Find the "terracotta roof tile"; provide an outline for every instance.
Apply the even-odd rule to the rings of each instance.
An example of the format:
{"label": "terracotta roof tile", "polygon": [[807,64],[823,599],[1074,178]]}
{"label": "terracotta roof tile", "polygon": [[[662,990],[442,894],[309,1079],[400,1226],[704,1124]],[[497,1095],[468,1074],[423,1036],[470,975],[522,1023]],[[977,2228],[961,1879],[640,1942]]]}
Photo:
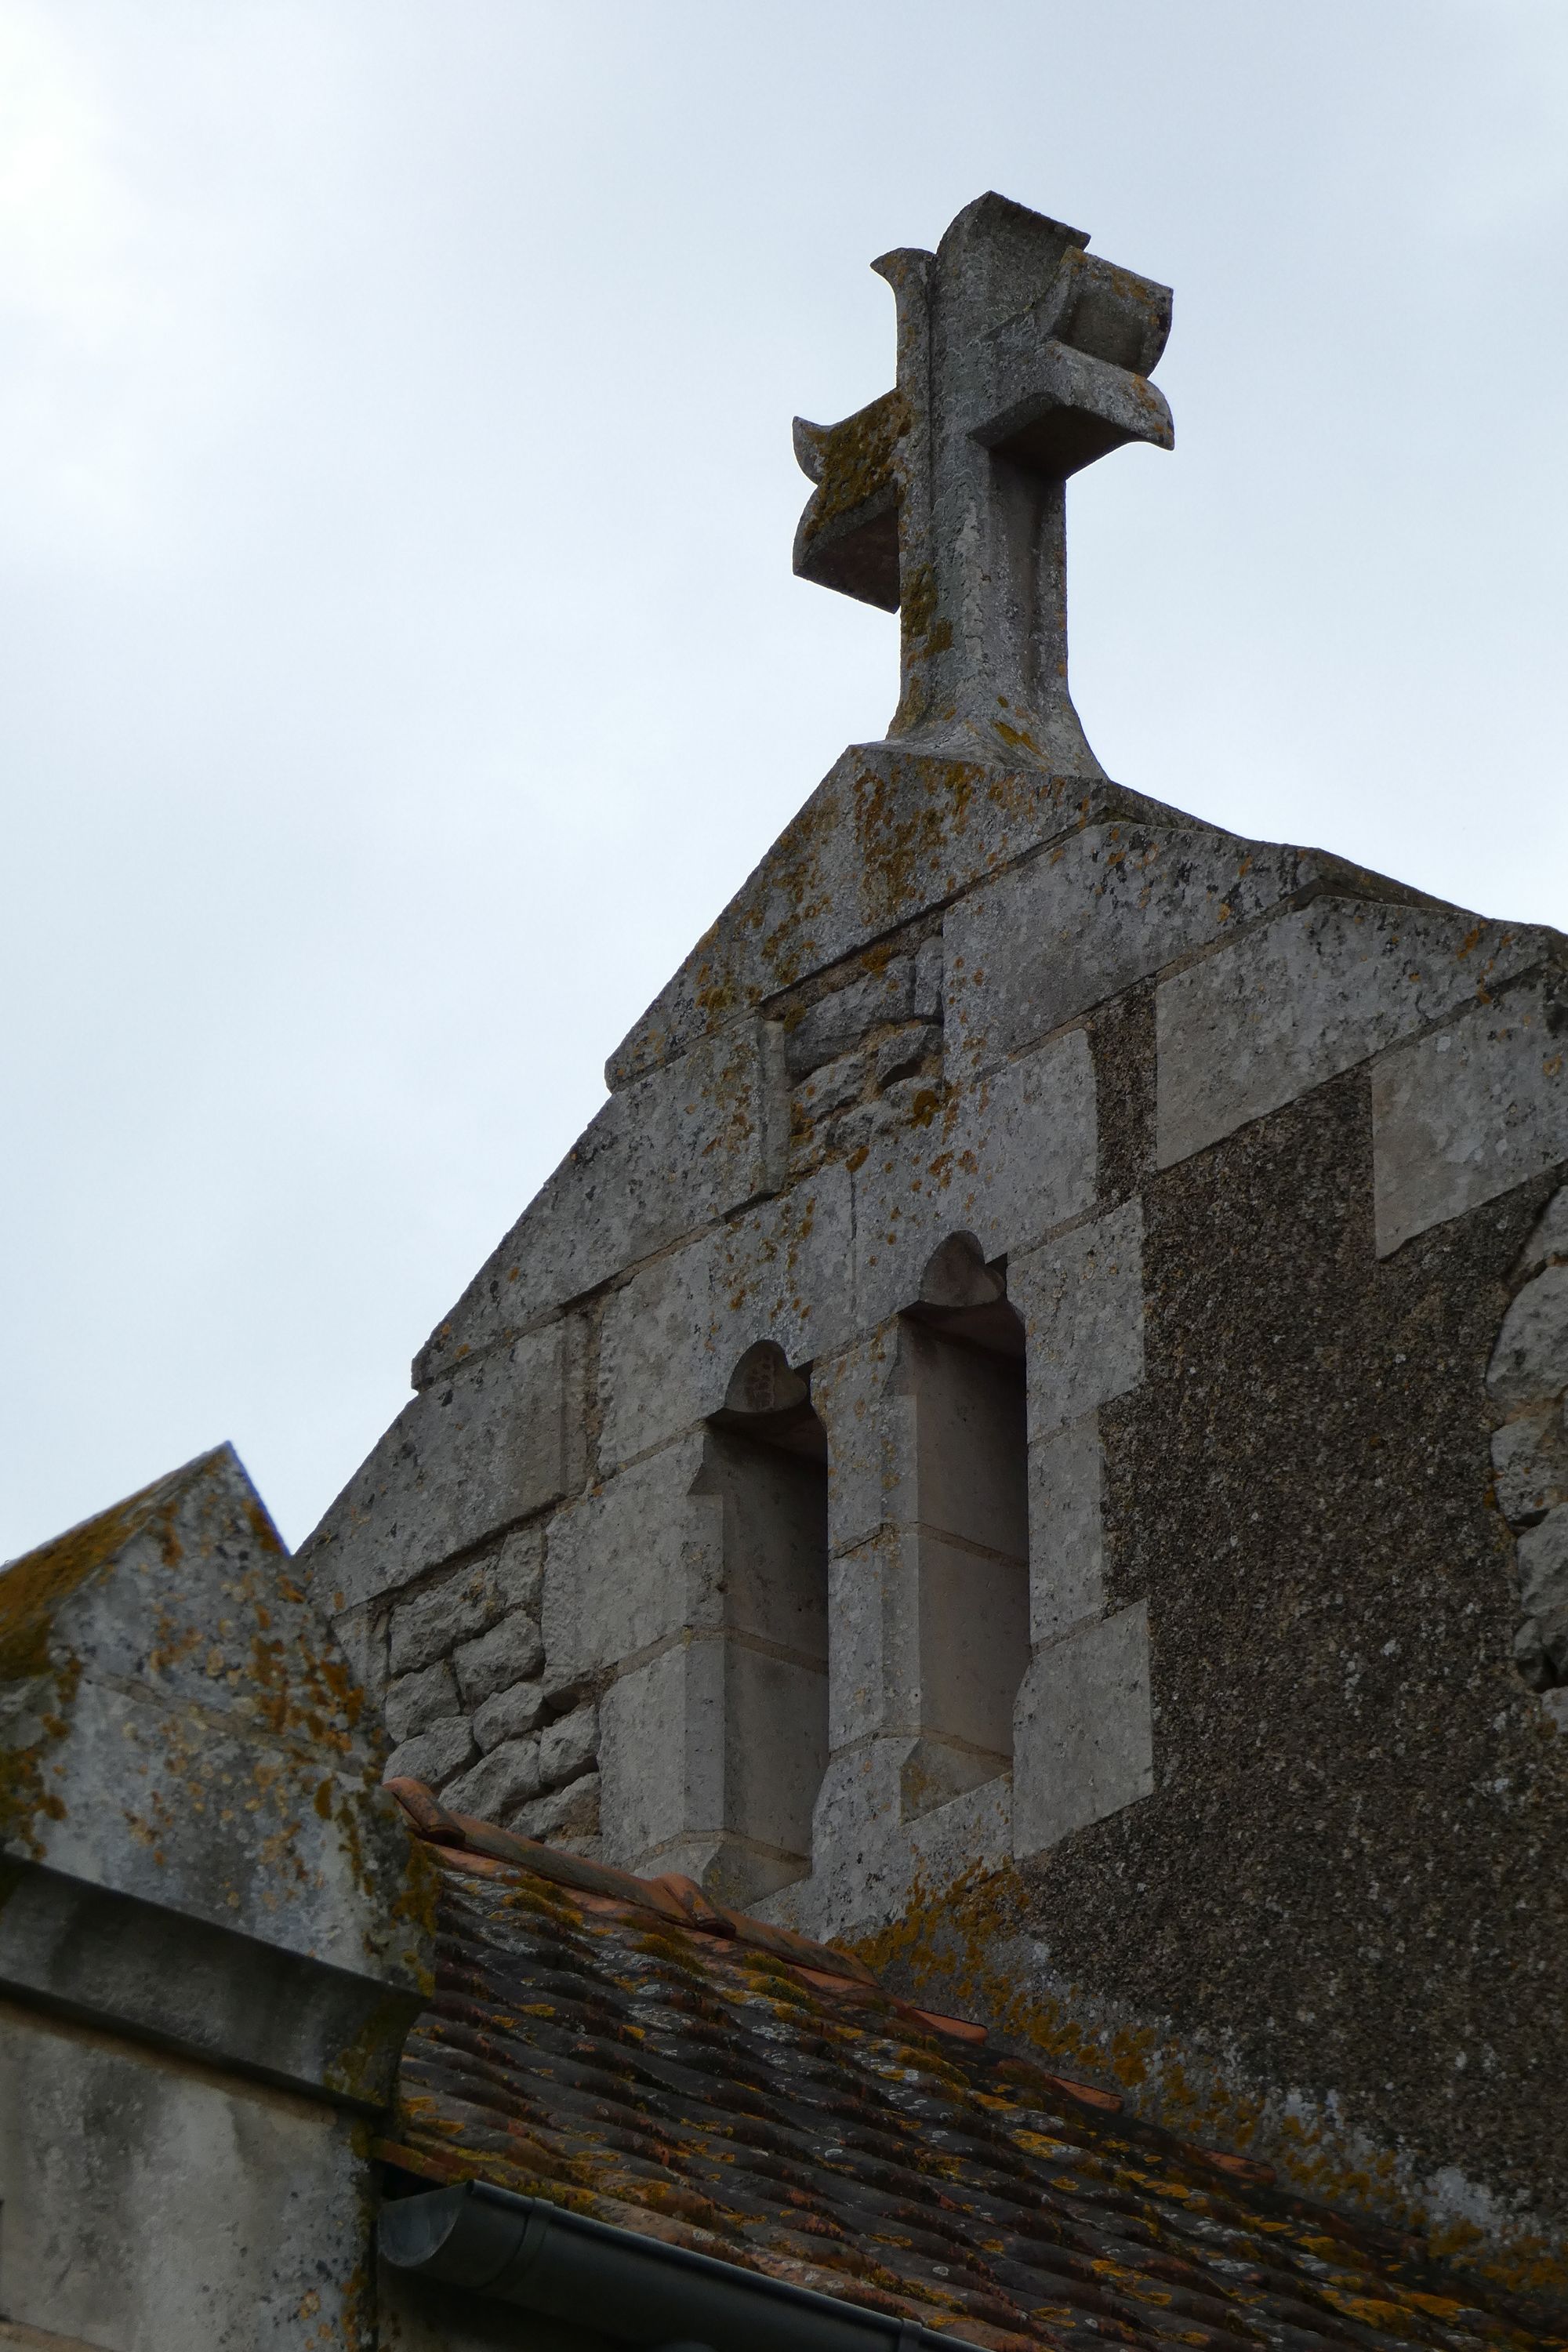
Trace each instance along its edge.
{"label": "terracotta roof tile", "polygon": [[392,1784],[440,1866],[443,1885],[435,1998],[405,2045],[392,2160],[435,2179],[479,2179],[936,2329],[996,2352],[1033,2345],[1318,2352],[1422,2346],[1442,2352],[1568,2346],[1479,2286],[1426,2258],[1418,2242],[1285,2193],[1266,2164],[1192,2146],[1124,2112],[1118,2097],[989,2046],[983,2029],[892,1998],[855,1958],[725,1908],[679,1877],[646,1881],[447,1811],[418,1783]]}

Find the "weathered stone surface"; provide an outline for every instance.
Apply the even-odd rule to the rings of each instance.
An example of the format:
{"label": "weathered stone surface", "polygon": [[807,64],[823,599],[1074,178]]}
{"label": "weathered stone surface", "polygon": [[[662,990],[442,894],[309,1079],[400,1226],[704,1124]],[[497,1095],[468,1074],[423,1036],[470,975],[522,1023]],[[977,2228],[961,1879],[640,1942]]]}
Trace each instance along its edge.
{"label": "weathered stone surface", "polygon": [[451,1809],[483,1820],[510,1823],[521,1805],[540,1792],[546,1783],[540,1763],[540,1742],[535,1737],[509,1739],[481,1759],[443,1791],[443,1800]]}
{"label": "weathered stone surface", "polygon": [[546,1786],[556,1787],[575,1780],[595,1763],[598,1738],[598,1710],[591,1701],[585,1703],[547,1726],[540,1737],[539,1748],[542,1777]]}
{"label": "weathered stone surface", "polygon": [[465,1717],[454,1716],[436,1721],[393,1750],[386,1763],[386,1777],[415,1779],[437,1787],[468,1763],[475,1753],[468,1721]]}
{"label": "weathered stone surface", "polygon": [[1024,1319],[1028,1350],[1029,1427],[1036,1441],[1134,1387],[1143,1376],[1144,1359],[1141,1203],[1135,1197],[1104,1217],[1077,1228],[1039,1251],[1009,1265],[1009,1295]]}
{"label": "weathered stone surface", "polygon": [[1568,1265],[1552,1265],[1522,1286],[1510,1305],[1488,1372],[1487,1387],[1493,1399],[1505,1409],[1553,1399],[1568,1388]]}
{"label": "weathered stone surface", "polygon": [[1173,832],[1114,823],[1088,826],[1058,847],[977,887],[946,918],[947,1055],[950,1074],[964,1079],[1041,1039],[1058,1026],[1194,949],[1241,929],[1333,865],[1304,852],[1249,841],[1190,824]]}
{"label": "weathered stone surface", "polygon": [[721,1405],[728,1368],[721,1365],[713,1333],[710,1295],[715,1238],[707,1236],[694,1245],[654,1259],[606,1301],[601,1337],[599,1371],[601,1468],[612,1468],[668,1441]]}
{"label": "weathered stone surface", "polygon": [[320,1604],[333,1613],[402,1585],[437,1562],[472,1547],[566,1492],[573,1482],[583,1412],[571,1370],[574,1335],[560,1321],[510,1345],[412,1399],[301,1550]]}
{"label": "weathered stone surface", "polygon": [[741,1021],[610,1098],[423,1349],[415,1365],[416,1385],[426,1388],[468,1354],[488,1350],[543,1313],[590,1290],[625,1268],[769,1188],[768,1085],[759,1024]]}
{"label": "weathered stone surface", "polygon": [[1013,1815],[1015,1851],[1021,1856],[1040,1853],[1073,1832],[1150,1794],[1154,1787],[1146,1607],[1139,1602],[1110,1617],[1085,1624],[1037,1652],[1019,1696],[1014,1731],[1015,1762]]}
{"label": "weathered stone surface", "polygon": [[1097,1413],[1091,1410],[1057,1427],[1031,1446],[1029,1459],[1030,1640],[1035,1643],[1052,1641],[1103,1610],[1102,1457]]}
{"label": "weathered stone surface", "polygon": [[882,1398],[897,1351],[897,1328],[890,1325],[815,1367],[812,1386],[812,1402],[827,1432],[829,1475],[829,1539],[835,1555],[854,1547],[881,1526],[884,1510],[884,1426]]}
{"label": "weathered stone surface", "polygon": [[458,1688],[449,1664],[443,1661],[415,1674],[405,1675],[393,1684],[387,1692],[384,1717],[388,1738],[395,1742],[405,1742],[442,1717],[456,1716],[458,1711]]}
{"label": "weathered stone surface", "polygon": [[691,1523],[691,1486],[701,1466],[702,1439],[699,1436],[678,1441],[608,1480],[597,1492],[562,1510],[551,1527],[546,1560],[542,1633],[552,1675],[567,1683],[624,1660],[715,1612],[705,1587],[692,1585],[685,1556]]}
{"label": "weathered stone surface", "polygon": [[829,1612],[834,1634],[829,1652],[829,1741],[834,1752],[875,1734],[912,1729],[906,1700],[917,1678],[907,1664],[900,1674],[895,1662],[897,1633],[894,1601],[905,1549],[900,1536],[891,1530],[831,1559],[829,1573]]}
{"label": "weathered stone surface", "polygon": [[1074,1031],[941,1105],[933,1098],[928,1123],[892,1135],[871,1149],[855,1176],[855,1291],[858,1323],[864,1330],[916,1302],[925,1259],[951,1234],[963,1230],[974,1235],[986,1260],[1032,1247],[1054,1226],[1083,1213],[1092,1202],[1096,1163],[1094,1079],[1087,1042]]}
{"label": "weathered stone surface", "polygon": [[1283,912],[1158,986],[1158,1164],[1168,1167],[1498,986],[1550,953],[1554,934],[1479,922],[1460,911],[1334,898]]}
{"label": "weathered stone surface", "polygon": [[517,1612],[537,1619],[542,1603],[543,1567],[543,1529],[539,1525],[513,1529],[503,1540],[497,1553],[486,1560],[485,1574],[494,1598],[496,1616]]}
{"label": "weathered stone surface", "polygon": [[866,1054],[850,1053],[820,1066],[796,1087],[793,1101],[800,1116],[814,1122],[822,1121],[860,1101],[866,1092],[870,1066]]}
{"label": "weathered stone surface", "polygon": [[424,1964],[409,1888],[416,1865],[392,1801],[374,1787],[380,1763],[342,1658],[296,1580],[287,1555],[232,1448],[223,1447],[9,1566],[0,1577],[0,1838],[5,1852],[110,1894],[138,1898],[271,1948],[395,1988],[422,1983]]}
{"label": "weathered stone surface", "polygon": [[1448,1026],[1384,1056],[1373,1066],[1373,1095],[1377,1245],[1380,1255],[1568,1159],[1568,980],[1558,977],[1479,1006]]}
{"label": "weathered stone surface", "polygon": [[796,1185],[784,1200],[764,1203],[688,1248],[654,1260],[606,1304],[600,1354],[601,1467],[611,1468],[667,1443],[722,1406],[731,1374],[748,1348],[765,1339],[775,1342],[792,1362],[803,1362],[841,1342],[853,1323],[850,1178],[843,1166],[828,1165]]}
{"label": "weathered stone surface", "polygon": [[939,932],[925,940],[916,953],[914,981],[910,1007],[911,1016],[922,1022],[941,1024],[944,1017],[944,980],[945,954],[943,936]]}
{"label": "weathered stone surface", "polygon": [[456,1645],[488,1629],[503,1612],[490,1562],[480,1560],[423,1588],[392,1608],[389,1622],[389,1664],[394,1676],[416,1672],[447,1656]]}
{"label": "weathered stone surface", "polygon": [[525,1737],[538,1728],[545,1711],[546,1687],[542,1681],[522,1682],[498,1692],[476,1709],[472,1723],[473,1738],[482,1752],[487,1754],[506,1740]]}
{"label": "weathered stone surface", "polygon": [[1526,1612],[1542,1618],[1549,1612],[1568,1609],[1568,1505],[1553,1510],[1536,1525],[1526,1529],[1518,1538],[1517,1554],[1521,1601]]}
{"label": "weathered stone surface", "polygon": [[600,1780],[597,1773],[588,1773],[563,1788],[556,1789],[523,1806],[514,1817],[513,1824],[522,1834],[570,1847],[598,1838],[600,1827]]}
{"label": "weathered stone surface", "polygon": [[931,1067],[939,1067],[944,1035],[939,1024],[910,1024],[891,1033],[876,1049],[874,1075],[878,1087],[887,1089]]}
{"label": "weathered stone surface", "polygon": [[1564,1185],[1550,1201],[1522,1253],[1519,1271],[1521,1276],[1531,1275],[1552,1261],[1568,1262],[1568,1185]]}
{"label": "weathered stone surface", "polygon": [[716,1830],[721,1800],[722,1716],[721,1664],[716,1643],[704,1642],[672,1647],[617,1677],[605,1693],[601,1703],[599,1751],[606,1858],[624,1867],[660,1869],[668,1848],[691,1831]]}
{"label": "weathered stone surface", "polygon": [[[835,428],[795,421],[795,456],[816,487],[796,533],[793,561],[799,574],[901,614],[901,693],[891,737],[990,757],[1020,756],[1055,775],[1100,776],[1068,692],[1065,584],[1065,478],[1130,439],[1172,446],[1170,410],[1148,378],[1163,350],[1172,315],[1170,290],[1085,254],[1086,235],[990,192],[963,209],[931,254],[900,249],[876,263],[899,304],[895,392]],[[868,416],[882,416],[886,429],[868,434]]]}
{"label": "weathered stone surface", "polygon": [[1010,1781],[1003,1775],[963,1791],[930,1812],[907,1820],[902,1811],[902,1779],[914,1742],[905,1737],[870,1738],[837,1753],[829,1763],[816,1807],[813,1874],[762,1901],[763,1915],[819,1937],[858,1936],[897,1918],[918,1886],[946,1886],[968,1870],[995,1866],[1011,1852]]}
{"label": "weathered stone surface", "polygon": [[1491,1449],[1498,1507],[1515,1527],[1527,1524],[1560,1502],[1568,1502],[1568,1435],[1564,1427],[1564,1404],[1555,1401],[1507,1423],[1493,1434]]}
{"label": "weathered stone surface", "polygon": [[364,2129],[332,2110],[201,2069],[174,2065],[162,2054],[10,2006],[0,2025],[0,2196],[5,2216],[5,2306],[12,2342],[54,2352],[100,2346],[160,2347],[160,2352],[253,2352],[260,2342],[287,2352],[368,2341],[374,2324],[365,2263],[373,2167],[355,2144]]}
{"label": "weathered stone surface", "polygon": [[514,1613],[499,1621],[489,1631],[454,1651],[453,1663],[465,1706],[473,1710],[502,1690],[537,1675],[545,1660],[539,1625],[528,1616]]}
{"label": "weathered stone surface", "polygon": [[1047,842],[1062,838],[1085,823],[1121,820],[1149,825],[1190,823],[1162,804],[1116,786],[1044,775],[1026,761],[1015,767],[927,756],[883,742],[856,746],[843,756],[611,1057],[605,1075],[610,1087],[624,1089],[742,1008],[757,1005],[816,971],[826,971]]}
{"label": "weathered stone surface", "polygon": [[806,1010],[796,1024],[785,1029],[785,1065],[791,1078],[801,1079],[855,1046],[873,1027],[909,1020],[914,1005],[915,972],[912,959],[894,956],[879,970],[836,988]]}
{"label": "weathered stone surface", "polygon": [[746,1349],[764,1339],[775,1341],[792,1365],[807,1362],[842,1346],[856,1328],[853,1284],[853,1206],[850,1176],[842,1165],[826,1165],[798,1182],[781,1199],[767,1202],[725,1226],[715,1241],[711,1269],[710,1327],[712,1349],[725,1381]]}

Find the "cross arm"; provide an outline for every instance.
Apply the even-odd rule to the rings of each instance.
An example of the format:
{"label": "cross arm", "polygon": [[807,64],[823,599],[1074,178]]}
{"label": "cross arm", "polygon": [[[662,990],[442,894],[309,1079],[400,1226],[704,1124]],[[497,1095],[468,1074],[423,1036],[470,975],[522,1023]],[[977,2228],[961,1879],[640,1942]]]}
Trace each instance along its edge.
{"label": "cross arm", "polygon": [[992,331],[975,377],[975,401],[967,429],[983,446],[1048,475],[1064,478],[1128,441],[1140,440],[1168,449],[1173,446],[1173,420],[1163,394],[1147,380],[1169,336],[1171,289],[1076,249],[1068,253],[1051,285],[1038,300]]}
{"label": "cross arm", "polygon": [[794,571],[801,576],[892,612],[900,604],[897,447],[910,423],[903,394],[894,389],[836,425],[825,428],[797,417],[793,427],[796,461],[816,487],[798,525],[794,550]]}

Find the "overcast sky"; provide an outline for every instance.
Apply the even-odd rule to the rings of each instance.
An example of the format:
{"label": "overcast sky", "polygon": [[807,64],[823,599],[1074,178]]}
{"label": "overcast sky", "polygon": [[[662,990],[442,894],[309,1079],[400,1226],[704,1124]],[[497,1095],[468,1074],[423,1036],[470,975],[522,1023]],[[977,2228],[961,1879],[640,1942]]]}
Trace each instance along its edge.
{"label": "overcast sky", "polygon": [[894,244],[934,244],[952,213],[988,186],[1087,228],[1104,256],[1175,287],[1175,327],[1160,374],[1176,416],[1176,452],[1122,451],[1075,484],[1068,503],[1076,695],[1091,741],[1121,781],[1247,833],[1327,845],[1489,913],[1567,924],[1568,5],[1525,0],[0,0],[0,771],[5,778],[3,1555],[29,1546],[224,1437],[234,1440],[291,1542],[300,1541],[404,1400],[410,1356],[601,1100],[603,1059],[846,742],[881,734],[896,696],[895,621],[792,579],[793,412],[832,422],[891,382],[893,304],[866,264]]}

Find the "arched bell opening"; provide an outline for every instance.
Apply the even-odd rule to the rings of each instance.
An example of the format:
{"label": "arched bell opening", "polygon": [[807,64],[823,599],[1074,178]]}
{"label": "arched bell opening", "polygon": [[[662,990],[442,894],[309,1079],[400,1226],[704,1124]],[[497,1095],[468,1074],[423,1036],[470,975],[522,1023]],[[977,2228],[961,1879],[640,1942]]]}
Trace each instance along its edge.
{"label": "arched bell opening", "polygon": [[737,1900],[754,1900],[809,1871],[812,1811],[828,1756],[827,1639],[828,1530],[826,1435],[810,1400],[809,1381],[773,1342],[761,1342],[739,1359],[722,1407],[710,1421],[702,1486],[721,1497],[722,1745],[721,1849],[708,1877],[715,1889]]}
{"label": "arched bell opening", "polygon": [[919,1660],[919,1741],[904,1770],[904,1811],[920,1813],[1011,1769],[1015,1702],[1029,1663],[1028,1475],[1024,1326],[1006,1297],[1005,1264],[987,1264],[974,1235],[955,1232],[927,1260],[917,1300],[903,1315],[902,1385],[914,1404],[914,1539]]}

